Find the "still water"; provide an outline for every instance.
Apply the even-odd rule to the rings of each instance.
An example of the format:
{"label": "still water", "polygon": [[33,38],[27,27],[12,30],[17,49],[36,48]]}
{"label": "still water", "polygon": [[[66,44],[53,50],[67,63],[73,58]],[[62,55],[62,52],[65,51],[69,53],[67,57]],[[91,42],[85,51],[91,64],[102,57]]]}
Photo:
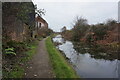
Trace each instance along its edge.
{"label": "still water", "polygon": [[71,41],[66,41],[60,36],[62,35],[57,35],[54,39],[53,37],[53,41],[58,43],[62,43],[60,44],[57,46],[56,46],[59,50],[63,51],[65,55],[69,60],[74,67],[75,70],[78,75],[82,78],[116,78],[120,77],[118,75],[118,65],[120,62],[120,61],[119,61],[116,59],[112,61],[109,60],[99,59],[92,58],[90,54],[89,53],[81,54],[76,52],[78,51],[75,51],[74,47],[73,49],[74,46]]}

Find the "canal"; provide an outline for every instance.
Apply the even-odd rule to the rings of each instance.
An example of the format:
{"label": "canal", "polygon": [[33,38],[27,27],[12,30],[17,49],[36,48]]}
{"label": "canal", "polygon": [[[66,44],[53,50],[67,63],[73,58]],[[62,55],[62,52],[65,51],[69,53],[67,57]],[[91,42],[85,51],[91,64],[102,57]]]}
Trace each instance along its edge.
{"label": "canal", "polygon": [[64,40],[61,35],[57,35],[57,36],[53,38],[53,42],[58,43],[59,43],[56,47],[65,54],[66,58],[70,60],[69,61],[72,65],[74,68],[74,69],[78,75],[82,78],[117,78],[119,77],[118,74],[119,69],[118,64],[120,61],[116,59],[112,60],[101,59],[97,59],[90,56],[92,55],[86,52],[85,54],[78,53],[74,48],[74,46],[72,42],[70,41]]}

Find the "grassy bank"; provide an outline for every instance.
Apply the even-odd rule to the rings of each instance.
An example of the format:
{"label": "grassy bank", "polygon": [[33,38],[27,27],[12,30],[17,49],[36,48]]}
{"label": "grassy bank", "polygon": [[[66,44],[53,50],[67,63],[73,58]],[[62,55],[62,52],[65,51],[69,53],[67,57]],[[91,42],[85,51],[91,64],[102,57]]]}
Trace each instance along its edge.
{"label": "grassy bank", "polygon": [[[26,62],[32,58],[32,57],[36,52],[37,47],[38,45],[38,41],[34,41],[28,44],[27,45],[26,47],[27,51],[19,53],[21,55],[17,55],[13,57],[11,58],[13,59],[7,59],[7,61],[10,61],[5,64],[2,64],[6,66],[5,68],[4,66],[3,73],[3,78],[23,78],[25,70],[26,65],[27,67]],[[7,67],[8,66],[10,67]]]}
{"label": "grassy bank", "polygon": [[67,62],[61,53],[57,50],[52,42],[50,36],[48,39],[47,37],[46,44],[47,50],[49,54],[53,69],[54,72],[56,76],[56,78],[78,78],[78,77],[75,72],[72,68]]}

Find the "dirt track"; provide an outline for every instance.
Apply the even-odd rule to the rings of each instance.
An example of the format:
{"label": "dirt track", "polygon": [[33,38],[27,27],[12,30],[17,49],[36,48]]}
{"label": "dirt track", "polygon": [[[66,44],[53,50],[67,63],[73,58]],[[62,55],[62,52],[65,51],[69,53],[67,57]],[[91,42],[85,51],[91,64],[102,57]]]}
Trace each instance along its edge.
{"label": "dirt track", "polygon": [[34,55],[32,60],[28,62],[29,67],[27,69],[25,74],[25,78],[53,78],[54,76],[53,71],[52,73],[52,68],[49,60],[49,56],[46,50],[45,43],[45,39],[43,39],[43,40],[39,42],[39,45],[37,50],[37,54]]}

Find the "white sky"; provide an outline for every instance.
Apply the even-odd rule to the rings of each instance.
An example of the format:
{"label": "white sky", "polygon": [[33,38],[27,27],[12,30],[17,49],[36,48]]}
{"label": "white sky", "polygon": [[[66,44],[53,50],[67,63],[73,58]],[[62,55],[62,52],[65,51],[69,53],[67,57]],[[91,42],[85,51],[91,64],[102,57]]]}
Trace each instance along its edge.
{"label": "white sky", "polygon": [[67,29],[71,29],[72,28],[72,24],[74,21],[76,16],[81,16],[87,19],[89,24],[94,24],[106,21],[108,19],[112,19],[110,18],[117,20],[118,18],[118,1],[120,0],[89,0],[89,3],[88,0],[33,0],[34,4],[37,4],[38,9],[42,9],[41,8],[46,10],[46,12],[45,16],[42,17],[48,22],[50,28],[54,30],[55,31],[60,31],[60,29],[64,26],[68,27],[67,28]]}

